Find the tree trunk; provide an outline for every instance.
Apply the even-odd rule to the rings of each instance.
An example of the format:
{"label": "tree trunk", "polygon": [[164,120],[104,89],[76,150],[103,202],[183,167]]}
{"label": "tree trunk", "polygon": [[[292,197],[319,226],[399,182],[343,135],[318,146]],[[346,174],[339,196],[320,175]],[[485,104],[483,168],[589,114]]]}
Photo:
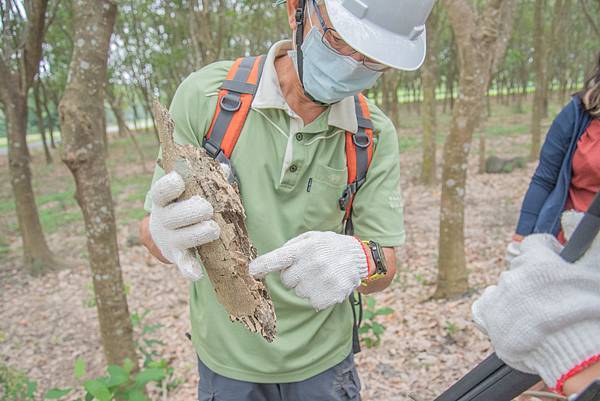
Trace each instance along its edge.
{"label": "tree trunk", "polygon": [[[567,27],[569,23],[570,10],[572,5],[572,0],[556,0],[554,3],[551,25],[552,29],[550,33],[546,36],[554,45],[543,46],[545,51],[544,58],[544,64],[547,66],[553,66],[553,68],[546,67],[545,72],[543,114],[543,118],[549,118],[549,113],[548,109],[550,97],[550,89],[553,79],[561,69],[567,69],[567,61],[569,57],[564,45],[560,45],[565,41],[561,38],[567,37],[568,32]],[[579,74],[568,74],[576,77],[575,81],[578,80]]]}
{"label": "tree trunk", "polygon": [[390,105],[391,109],[390,118],[394,124],[397,129],[400,123],[400,107],[398,94],[400,82],[399,76],[393,82],[394,86],[394,90],[391,99],[390,98],[391,103]]}
{"label": "tree trunk", "polygon": [[127,132],[128,128],[126,122],[119,104],[118,103],[114,103],[109,99],[110,106],[116,119],[118,127],[118,134],[119,138],[123,138],[127,136]]}
{"label": "tree trunk", "polygon": [[437,167],[436,160],[437,153],[436,138],[437,129],[436,114],[436,109],[437,65],[437,52],[436,39],[439,22],[439,17],[436,9],[434,11],[427,22],[427,46],[428,50],[424,64],[421,71],[421,80],[422,84],[423,100],[421,104],[421,117],[423,132],[422,155],[422,165],[420,178],[420,182],[425,185],[430,186],[434,184],[437,180],[436,167]]}
{"label": "tree trunk", "polygon": [[483,110],[486,92],[495,66],[499,64],[495,57],[503,54],[508,42],[506,31],[510,32],[515,8],[515,0],[490,0],[480,16],[468,0],[444,0],[458,47],[460,68],[459,83],[460,95],[455,102],[450,132],[444,146],[444,162],[442,180],[442,185],[438,263],[438,282],[434,297],[439,298],[449,297],[465,293],[468,288],[468,276],[466,267],[464,229],[464,201],[466,193],[466,183],[469,154],[474,130]]}
{"label": "tree trunk", "polygon": [[149,117],[151,119],[152,125],[157,142],[160,142],[158,128],[156,123],[155,118],[152,112],[150,97],[146,88],[142,86],[141,88],[144,100],[143,107],[145,111],[145,115]]}
{"label": "tree trunk", "polygon": [[75,46],[69,72],[70,79],[59,107],[63,142],[62,159],[73,175],[76,183],[76,198],[83,213],[87,236],[87,243],[103,347],[108,364],[122,364],[125,359],[137,362],[128,307],[119,259],[115,219],[108,172],[105,160],[106,150],[104,143],[104,85],[106,81],[108,47],[117,12],[117,4],[108,0],[78,0],[75,4],[75,37],[86,46]]}
{"label": "tree trunk", "polygon": [[47,144],[46,131],[43,116],[41,102],[40,98],[39,89],[39,82],[34,85],[34,98],[36,113],[37,123],[42,142],[45,155],[46,164],[52,164],[53,160]]}
{"label": "tree trunk", "polygon": [[54,137],[54,121],[50,112],[49,105],[49,99],[47,95],[45,87],[40,80],[40,86],[42,94],[42,104],[46,112],[50,141],[50,145],[52,149],[56,149]]}
{"label": "tree trunk", "polygon": [[485,173],[486,151],[486,142],[485,131],[481,130],[479,134],[479,153],[478,168],[478,172],[479,174],[483,174]]}
{"label": "tree trunk", "polygon": [[276,322],[274,306],[263,282],[255,279],[248,272],[248,263],[256,257],[256,250],[249,241],[245,222],[245,214],[238,190],[229,184],[218,163],[202,149],[191,145],[176,145],[173,139],[174,124],[167,110],[156,101],[154,108],[155,120],[158,122],[162,153],[161,165],[165,172],[177,171],[184,177],[186,190],[179,199],[188,199],[196,194],[206,198],[214,207],[214,219],[221,228],[220,239],[197,248],[197,254],[201,259],[213,286],[218,300],[229,314],[232,321],[238,321],[245,325],[251,332],[261,334],[269,343],[274,340],[276,333]]}
{"label": "tree trunk", "polygon": [[[585,1],[581,1],[579,2],[582,8],[588,24],[590,25],[597,36],[600,37],[600,21],[594,19],[593,17],[593,13],[588,10],[590,9],[588,9]],[[598,0],[598,5],[600,8],[600,0]]]}
{"label": "tree trunk", "polygon": [[380,88],[381,92],[381,104],[382,108],[386,114],[394,124],[397,127],[399,123],[399,113],[398,90],[398,84],[401,82],[397,73],[388,73],[390,74],[385,74],[380,82],[381,84]]}
{"label": "tree trunk", "polygon": [[[0,101],[3,102],[7,128],[9,170],[12,188],[15,200],[16,213],[23,244],[24,266],[32,273],[40,273],[47,269],[55,266],[56,262],[48,247],[42,228],[39,217],[32,185],[32,175],[30,167],[30,160],[26,137],[27,131],[27,100],[29,91],[39,67],[42,51],[42,45],[45,28],[45,15],[47,7],[47,0],[37,0],[24,3],[26,18],[21,22],[26,25],[23,37],[17,38],[23,47],[22,51],[16,52],[10,56],[18,59],[18,70],[12,71],[9,66],[4,62],[4,58],[0,57],[0,76],[4,78],[0,88]],[[23,18],[14,15],[8,18]]]}
{"label": "tree trunk", "polygon": [[535,0],[534,23],[534,60],[535,80],[536,89],[534,94],[531,127],[531,145],[529,159],[533,161],[537,160],[539,156],[541,145],[541,121],[543,117],[545,93],[545,79],[544,36],[544,18],[543,13],[545,0]]}
{"label": "tree trunk", "polygon": [[27,106],[25,97],[15,96],[9,107],[5,107],[8,130],[7,134],[8,142],[9,169],[19,227],[23,243],[24,265],[31,274],[39,274],[56,266],[56,262],[47,244],[42,228],[33,190],[29,156],[25,150],[28,145],[22,140],[25,136],[27,121]]}
{"label": "tree trunk", "polygon": [[143,153],[133,133],[129,128],[126,121],[122,111],[122,102],[121,98],[117,99],[111,89],[107,87],[107,95],[109,104],[117,121],[119,129],[119,136],[121,137],[128,136],[131,140],[138,155],[140,164],[141,164],[143,172],[147,172],[146,164]]}

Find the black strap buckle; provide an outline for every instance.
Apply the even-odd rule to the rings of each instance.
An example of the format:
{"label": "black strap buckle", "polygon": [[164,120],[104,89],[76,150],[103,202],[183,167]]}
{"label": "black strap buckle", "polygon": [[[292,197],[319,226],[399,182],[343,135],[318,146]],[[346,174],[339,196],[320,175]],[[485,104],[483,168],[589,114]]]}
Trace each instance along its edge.
{"label": "black strap buckle", "polygon": [[239,96],[231,93],[228,93],[220,99],[220,107],[224,110],[228,111],[229,112],[235,112],[240,109],[241,105],[241,100]]}
{"label": "black strap buckle", "polygon": [[299,24],[303,23],[304,15],[304,7],[300,7],[296,9],[295,14],[295,20],[297,24]]}
{"label": "black strap buckle", "polygon": [[357,192],[358,186],[356,181],[351,184],[348,184],[344,190],[341,197],[339,199],[340,210],[345,211],[352,196]]}
{"label": "black strap buckle", "polygon": [[341,197],[339,199],[339,204],[341,211],[345,211],[348,204],[352,195],[351,188],[349,184],[344,190]]}
{"label": "black strap buckle", "polygon": [[215,145],[205,138],[203,141],[203,147],[210,156],[217,161],[222,164],[226,164],[229,168],[229,174],[227,178],[229,183],[233,185],[234,182],[239,184],[236,172],[231,162],[224,153],[223,150],[215,146]]}
{"label": "black strap buckle", "polygon": [[214,144],[209,140],[205,138],[204,137],[203,143],[203,147],[206,151],[213,159],[217,159],[219,155],[219,153],[222,153],[222,151],[219,147]]}
{"label": "black strap buckle", "polygon": [[367,135],[362,135],[354,134],[353,137],[353,143],[358,147],[362,149],[364,149],[368,148],[371,144],[371,138]]}

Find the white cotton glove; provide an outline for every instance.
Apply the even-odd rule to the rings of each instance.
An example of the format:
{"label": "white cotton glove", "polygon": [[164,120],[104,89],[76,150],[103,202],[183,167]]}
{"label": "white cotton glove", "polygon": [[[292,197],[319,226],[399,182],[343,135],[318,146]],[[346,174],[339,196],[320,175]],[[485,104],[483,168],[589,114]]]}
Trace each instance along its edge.
{"label": "white cotton glove", "polygon": [[507,246],[505,260],[510,265],[514,259],[520,255],[521,253],[521,242],[515,241],[513,241]]}
{"label": "white cotton glove", "polygon": [[323,310],[337,303],[342,303],[360,284],[362,279],[367,277],[368,273],[367,255],[360,241],[354,237],[328,232],[311,231],[303,234],[287,242],[280,248],[259,257],[252,261],[249,266],[250,274],[257,278],[263,278],[267,273],[280,272],[281,282],[288,288],[292,288],[299,297],[307,299],[316,310]]}
{"label": "white cotton glove", "polygon": [[165,258],[177,265],[184,277],[196,281],[203,277],[202,267],[198,259],[194,248],[218,239],[220,235],[220,229],[217,223],[213,220],[213,208],[207,200],[199,196],[195,196],[183,201],[174,201],[185,191],[185,184],[183,179],[177,172],[171,172],[155,182],[151,188],[150,193],[152,204],[149,227],[152,238]]}
{"label": "white cotton glove", "polygon": [[[473,319],[490,338],[499,357],[510,366],[523,372],[539,374],[547,385],[561,391],[567,374],[578,365],[590,363],[600,356],[600,237],[596,240],[586,255],[574,264],[567,263],[559,255],[562,247],[554,237],[546,234],[537,234],[525,238],[521,246],[522,254],[514,259],[510,270],[501,274],[498,284],[487,288],[481,297],[472,306]],[[583,215],[570,213],[563,216],[563,227],[569,237]]]}

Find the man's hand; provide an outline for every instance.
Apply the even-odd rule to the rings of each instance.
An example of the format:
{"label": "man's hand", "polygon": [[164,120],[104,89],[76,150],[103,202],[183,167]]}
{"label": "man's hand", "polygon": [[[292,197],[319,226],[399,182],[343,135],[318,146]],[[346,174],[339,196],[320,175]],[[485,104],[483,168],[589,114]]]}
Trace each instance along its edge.
{"label": "man's hand", "polygon": [[153,202],[149,223],[149,231],[154,242],[162,254],[168,261],[177,265],[183,275],[190,280],[200,280],[203,275],[201,265],[193,248],[206,244],[219,238],[220,228],[212,218],[213,214],[213,208],[207,200],[198,196],[179,202],[174,201],[185,191],[185,185],[181,176],[174,171],[156,181],[149,192]]}
{"label": "man's hand", "polygon": [[254,277],[261,278],[271,272],[280,272],[281,281],[288,288],[292,288],[299,297],[307,299],[316,310],[325,309],[335,304],[344,302],[368,274],[368,262],[367,255],[360,241],[354,237],[328,232],[311,231],[303,234],[289,241],[280,248],[259,257],[250,263],[250,272]]}
{"label": "man's hand", "polygon": [[[474,303],[472,309],[474,320],[489,336],[499,357],[510,366],[523,372],[539,374],[549,386],[561,391],[568,374],[576,367],[592,363],[593,359],[600,358],[600,243],[598,238],[584,257],[574,264],[567,263],[559,255],[562,247],[555,238],[549,235],[533,235],[526,238],[521,245],[521,255],[513,260],[510,271],[502,273],[498,284],[487,288],[479,300]],[[572,214],[562,223],[568,236],[581,217]]]}

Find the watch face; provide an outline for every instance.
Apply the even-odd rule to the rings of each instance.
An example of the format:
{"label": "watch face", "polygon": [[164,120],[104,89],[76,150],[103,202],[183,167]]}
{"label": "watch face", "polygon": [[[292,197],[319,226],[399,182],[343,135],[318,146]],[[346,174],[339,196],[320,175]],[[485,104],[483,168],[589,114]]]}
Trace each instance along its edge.
{"label": "watch face", "polygon": [[373,255],[374,260],[376,265],[376,273],[378,274],[385,275],[387,272],[387,267],[386,263],[385,256],[381,247],[377,242],[371,241],[371,247]]}

